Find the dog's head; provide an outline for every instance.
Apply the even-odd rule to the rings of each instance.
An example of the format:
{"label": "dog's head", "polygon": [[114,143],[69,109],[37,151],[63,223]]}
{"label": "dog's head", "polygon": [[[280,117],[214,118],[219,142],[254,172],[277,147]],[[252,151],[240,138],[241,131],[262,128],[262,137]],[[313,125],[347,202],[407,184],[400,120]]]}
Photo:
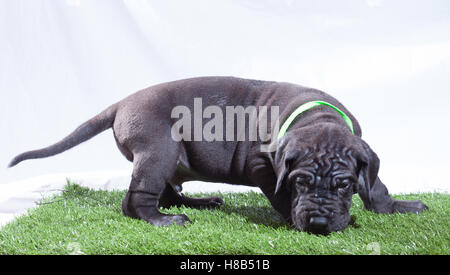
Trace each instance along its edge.
{"label": "dog's head", "polygon": [[275,153],[274,160],[277,179],[275,193],[279,192],[284,187],[291,195],[291,221],[297,229],[314,233],[324,234],[345,229],[350,221],[350,208],[352,200],[352,195],[358,191],[368,197],[370,188],[376,180],[379,166],[379,161],[376,155],[363,140],[340,128],[331,126],[300,133],[293,131],[285,139],[279,150]]}

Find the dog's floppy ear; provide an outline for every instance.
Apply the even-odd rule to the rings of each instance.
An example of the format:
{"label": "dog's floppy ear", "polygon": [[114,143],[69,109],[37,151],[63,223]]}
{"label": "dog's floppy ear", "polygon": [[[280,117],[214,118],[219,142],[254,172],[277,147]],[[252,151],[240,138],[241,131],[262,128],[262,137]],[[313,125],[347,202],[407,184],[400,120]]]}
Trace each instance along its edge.
{"label": "dog's floppy ear", "polygon": [[283,155],[277,166],[276,172],[277,176],[277,181],[275,190],[275,194],[277,194],[280,189],[285,182],[285,179],[288,174],[290,170],[290,167],[293,161],[299,157],[300,153],[300,152],[296,150],[294,151],[289,151]]}
{"label": "dog's floppy ear", "polygon": [[371,149],[367,143],[360,139],[360,147],[358,156],[359,168],[360,166],[359,174],[364,178],[364,184],[362,188],[358,188],[358,192],[361,197],[363,201],[370,202],[370,190],[377,180],[380,163],[379,159],[375,152]]}

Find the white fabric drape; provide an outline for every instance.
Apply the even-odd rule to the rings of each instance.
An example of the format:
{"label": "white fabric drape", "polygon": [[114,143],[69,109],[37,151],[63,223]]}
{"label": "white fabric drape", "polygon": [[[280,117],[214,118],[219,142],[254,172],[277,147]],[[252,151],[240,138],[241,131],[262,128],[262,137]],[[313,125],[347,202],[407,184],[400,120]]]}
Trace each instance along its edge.
{"label": "white fabric drape", "polygon": [[[449,177],[444,168],[450,164],[449,125],[450,25],[448,1],[393,1],[371,0],[362,1],[226,0],[153,1],[139,0],[0,0],[0,167],[5,167],[13,156],[26,150],[40,148],[56,142],[80,124],[113,103],[138,90],[157,83],[188,77],[207,75],[224,75],[292,82],[321,89],[335,95],[359,118],[366,139],[381,158],[381,176],[391,191],[402,192],[435,189],[448,190]],[[78,147],[49,159],[27,161],[12,169],[0,169],[0,184],[45,174],[102,170],[128,170],[131,166],[119,153],[109,131]]]}

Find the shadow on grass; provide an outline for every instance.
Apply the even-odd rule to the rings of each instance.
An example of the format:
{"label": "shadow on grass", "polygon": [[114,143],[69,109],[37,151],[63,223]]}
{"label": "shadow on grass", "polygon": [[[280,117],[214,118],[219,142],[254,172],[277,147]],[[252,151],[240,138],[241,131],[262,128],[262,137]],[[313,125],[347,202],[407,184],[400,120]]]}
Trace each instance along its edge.
{"label": "shadow on grass", "polygon": [[228,204],[216,209],[229,215],[234,214],[239,215],[244,218],[250,223],[262,225],[275,228],[284,227],[290,225],[270,206],[238,206]]}
{"label": "shadow on grass", "polygon": [[[121,197],[125,196],[125,191],[114,192],[113,196],[111,192],[105,191],[96,191],[68,182],[60,197],[41,203],[41,205],[59,203],[65,201],[73,201],[80,205],[85,205],[91,207],[109,208],[113,212],[117,214],[123,215],[121,207]],[[275,228],[277,228],[290,225],[270,206],[258,206],[250,205],[244,206],[224,203],[226,204],[214,209],[225,213],[228,215],[236,214],[241,216],[246,219],[249,223],[259,224]],[[214,194],[226,200],[228,200],[227,196],[222,194]],[[199,211],[210,211],[213,209],[206,209],[206,208]],[[194,197],[202,197],[202,195],[195,194]],[[189,207],[186,209],[195,209]],[[164,208],[160,208],[164,212]]]}
{"label": "shadow on grass", "polygon": [[[235,207],[228,205],[226,207],[216,209],[228,214],[237,214],[245,218],[249,222],[251,223],[263,225],[277,229],[281,227],[286,227],[296,231],[296,229],[287,222],[272,208],[268,206],[260,207],[248,206],[244,207],[240,206]],[[352,215],[348,226],[355,228],[360,228],[360,226],[356,221],[356,216]]]}

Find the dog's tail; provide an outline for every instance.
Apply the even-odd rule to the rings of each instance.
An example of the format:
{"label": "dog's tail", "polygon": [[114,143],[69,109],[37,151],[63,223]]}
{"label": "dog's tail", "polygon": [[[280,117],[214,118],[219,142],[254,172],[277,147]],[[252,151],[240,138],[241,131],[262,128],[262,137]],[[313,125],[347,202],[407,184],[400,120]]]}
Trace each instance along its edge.
{"label": "dog's tail", "polygon": [[46,147],[46,148],[25,152],[17,156],[9,163],[8,167],[12,167],[25,160],[49,157],[63,152],[71,148],[76,146],[85,141],[112,127],[115,117],[117,109],[117,104],[114,104],[99,114],[84,123],[66,137],[53,145]]}

